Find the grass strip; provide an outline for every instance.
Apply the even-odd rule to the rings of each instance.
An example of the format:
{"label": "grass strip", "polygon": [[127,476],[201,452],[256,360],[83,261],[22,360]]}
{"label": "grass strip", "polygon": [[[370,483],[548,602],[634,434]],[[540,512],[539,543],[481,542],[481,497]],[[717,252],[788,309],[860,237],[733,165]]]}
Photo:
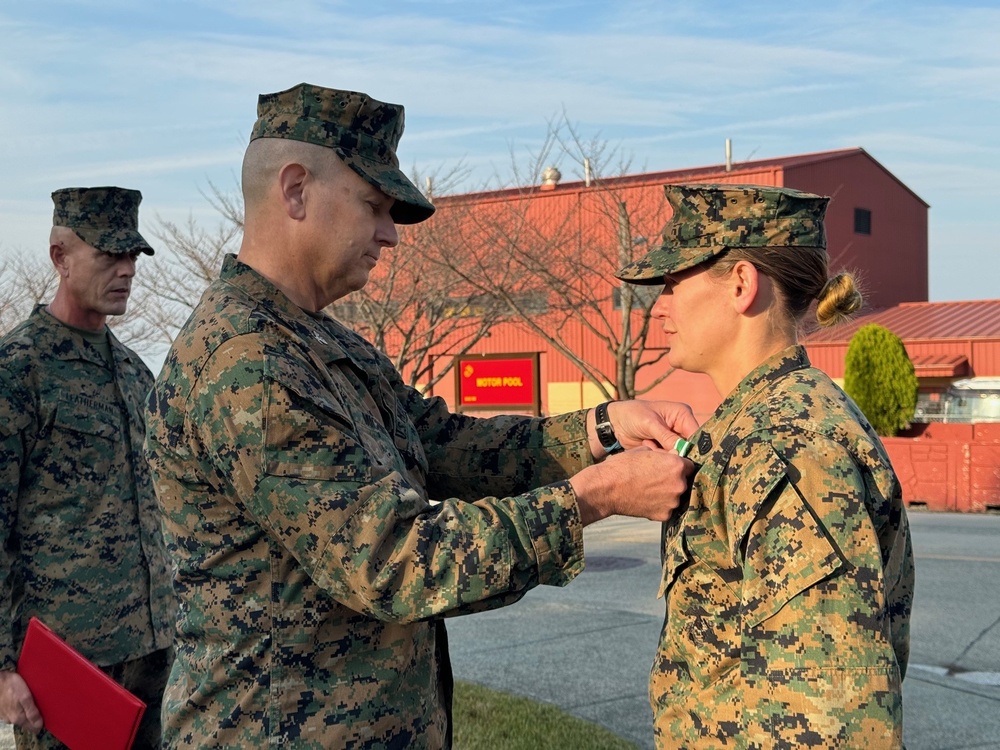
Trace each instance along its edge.
{"label": "grass strip", "polygon": [[555,706],[500,692],[473,683],[456,682],[454,706],[454,750],[636,750],[636,746],[600,726],[567,714]]}

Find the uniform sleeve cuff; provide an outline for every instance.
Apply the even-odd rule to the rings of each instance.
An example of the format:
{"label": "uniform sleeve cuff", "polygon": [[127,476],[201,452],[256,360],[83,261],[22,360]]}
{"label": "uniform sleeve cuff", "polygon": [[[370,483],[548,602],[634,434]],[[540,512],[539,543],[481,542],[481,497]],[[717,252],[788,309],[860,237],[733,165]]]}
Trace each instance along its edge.
{"label": "uniform sleeve cuff", "polygon": [[528,494],[529,502],[520,505],[531,538],[540,585],[565,586],[584,569],[583,528],[574,492],[568,481],[561,481]]}

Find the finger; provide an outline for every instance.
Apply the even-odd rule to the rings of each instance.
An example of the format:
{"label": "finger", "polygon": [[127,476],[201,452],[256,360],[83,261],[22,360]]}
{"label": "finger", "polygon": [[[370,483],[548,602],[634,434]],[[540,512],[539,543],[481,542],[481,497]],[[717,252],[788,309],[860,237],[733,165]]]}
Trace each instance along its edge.
{"label": "finger", "polygon": [[31,696],[21,701],[21,706],[25,722],[33,731],[38,732],[43,728],[43,718]]}
{"label": "finger", "polygon": [[667,449],[671,449],[678,438],[688,438],[698,429],[699,425],[688,405],[673,403],[666,403],[659,415],[662,422],[661,433],[663,437],[659,438],[663,446]]}
{"label": "finger", "polygon": [[700,426],[691,409],[685,405],[681,405],[680,409],[673,424],[674,431],[680,433],[680,437],[690,437]]}
{"label": "finger", "polygon": [[659,448],[670,451],[675,449],[676,444],[679,439],[683,439],[684,436],[668,428],[659,423],[656,427],[655,440]]}

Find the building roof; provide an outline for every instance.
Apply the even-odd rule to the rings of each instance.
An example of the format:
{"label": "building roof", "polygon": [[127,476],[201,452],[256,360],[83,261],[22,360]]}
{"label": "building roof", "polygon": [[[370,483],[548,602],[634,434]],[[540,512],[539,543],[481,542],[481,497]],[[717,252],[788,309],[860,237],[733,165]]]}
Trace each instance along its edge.
{"label": "building roof", "polygon": [[924,339],[1000,339],[1000,299],[989,300],[938,302],[920,302],[904,303],[887,309],[871,311],[850,322],[828,329],[820,329],[805,337],[805,344],[832,343],[847,343],[862,325],[877,324],[891,331],[905,341]]}
{"label": "building roof", "polygon": [[[725,164],[718,164],[605,178],[599,181],[606,187],[651,183],[699,182],[708,179],[716,179],[745,172],[756,172],[769,169],[788,169],[860,155],[865,157],[888,175],[915,198],[926,206],[929,205],[861,147],[842,149],[737,162],[733,162],[731,171],[727,171]],[[463,201],[529,195],[536,192],[547,193],[558,191],[583,190],[586,186],[584,181],[560,182],[552,191],[546,191],[535,185],[456,195],[434,197],[435,203],[444,204],[452,200]]]}
{"label": "building roof", "polygon": [[910,357],[917,377],[932,378],[944,377],[949,378],[967,375],[969,370],[969,361],[967,356],[963,354],[955,354],[940,353],[936,354],[921,354]]}

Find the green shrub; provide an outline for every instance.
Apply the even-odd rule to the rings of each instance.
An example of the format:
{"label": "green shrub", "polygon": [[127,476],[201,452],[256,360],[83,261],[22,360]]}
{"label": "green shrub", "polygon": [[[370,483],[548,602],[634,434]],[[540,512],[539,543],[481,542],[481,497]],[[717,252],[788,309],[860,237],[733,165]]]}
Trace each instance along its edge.
{"label": "green shrub", "polygon": [[913,417],[917,400],[918,384],[913,365],[900,338],[890,331],[874,323],[861,327],[852,337],[846,354],[844,388],[866,416],[879,435],[891,437],[909,425]]}

